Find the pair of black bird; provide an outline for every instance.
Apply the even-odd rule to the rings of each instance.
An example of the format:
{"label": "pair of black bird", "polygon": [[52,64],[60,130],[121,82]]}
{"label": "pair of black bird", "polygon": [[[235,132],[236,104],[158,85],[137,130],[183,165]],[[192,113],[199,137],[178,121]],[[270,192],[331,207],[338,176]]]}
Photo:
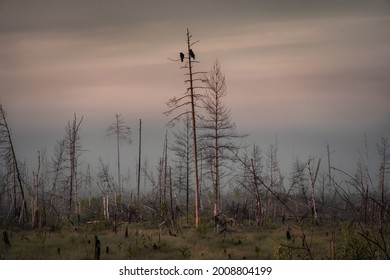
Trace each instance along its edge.
{"label": "pair of black bird", "polygon": [[[189,49],[189,54],[191,58],[195,60],[195,55],[193,51],[191,50],[193,49]],[[180,58],[182,63],[184,61],[184,57],[185,57],[184,53],[180,52]]]}

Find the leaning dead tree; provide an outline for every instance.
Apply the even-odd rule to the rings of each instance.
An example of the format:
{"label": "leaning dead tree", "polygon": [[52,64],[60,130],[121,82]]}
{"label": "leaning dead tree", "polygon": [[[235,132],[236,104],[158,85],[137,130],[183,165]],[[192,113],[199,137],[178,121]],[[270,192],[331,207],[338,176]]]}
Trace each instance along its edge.
{"label": "leaning dead tree", "polygon": [[[9,175],[14,178],[12,187],[13,193],[13,204],[14,218],[19,218],[19,222],[24,221],[28,219],[27,212],[27,206],[24,191],[24,186],[20,169],[16,156],[11,133],[7,120],[6,113],[3,109],[2,104],[0,104],[0,154],[3,159],[8,170]],[[17,187],[20,191],[21,202],[18,204],[17,195]]]}
{"label": "leaning dead tree", "polygon": [[192,47],[200,41],[191,42],[192,36],[187,27],[187,53],[180,52],[180,58],[172,61],[179,61],[186,63],[181,68],[187,70],[185,75],[189,77],[184,81],[187,85],[187,89],[183,96],[171,98],[167,103],[169,110],[164,113],[168,115],[179,110],[185,108],[182,112],[169,121],[168,125],[173,125],[175,121],[180,120],[182,116],[189,114],[191,115],[192,125],[194,170],[195,182],[195,226],[198,227],[199,223],[200,188],[199,184],[198,161],[197,131],[196,121],[197,117],[196,111],[197,105],[197,101],[204,96],[195,92],[195,89],[204,88],[200,86],[195,86],[195,81],[201,81],[201,78],[196,78],[200,75],[204,75],[206,72],[194,72],[194,64],[200,62],[195,59],[195,54]]}

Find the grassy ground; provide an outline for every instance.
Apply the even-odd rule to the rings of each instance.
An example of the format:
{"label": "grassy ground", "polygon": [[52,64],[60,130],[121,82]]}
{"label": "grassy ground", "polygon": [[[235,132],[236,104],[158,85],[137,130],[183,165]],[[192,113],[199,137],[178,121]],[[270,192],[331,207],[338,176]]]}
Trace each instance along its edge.
{"label": "grassy ground", "polygon": [[[287,225],[281,225],[267,228],[247,227],[242,226],[231,231],[217,234],[210,228],[202,227],[198,230],[183,226],[181,230],[170,234],[168,229],[135,224],[127,225],[128,231],[128,238],[125,237],[126,224],[121,225],[116,233],[112,233],[111,225],[99,223],[92,225],[84,225],[76,228],[72,227],[56,232],[42,230],[30,231],[15,231],[9,232],[10,236],[11,247],[6,246],[2,241],[0,247],[0,258],[5,259],[72,259],[76,260],[89,259],[94,259],[94,236],[97,235],[101,243],[101,259],[237,259],[326,259],[331,258],[330,249],[330,236],[326,228],[320,227],[307,228],[304,232],[306,243],[302,248],[302,232],[300,228],[289,227],[292,234],[292,240],[288,241],[286,235]],[[335,257],[340,258],[343,247],[343,235],[339,231],[336,235],[336,248]]]}

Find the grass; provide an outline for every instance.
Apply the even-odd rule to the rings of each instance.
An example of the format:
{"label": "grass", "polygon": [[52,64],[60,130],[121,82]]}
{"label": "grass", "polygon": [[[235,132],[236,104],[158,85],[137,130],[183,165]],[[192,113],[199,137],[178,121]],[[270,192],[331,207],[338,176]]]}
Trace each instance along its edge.
{"label": "grass", "polygon": [[[136,224],[127,225],[129,237],[125,238],[126,225],[122,224],[117,233],[113,233],[110,224],[99,224],[95,225],[84,225],[75,229],[70,227],[59,232],[48,232],[43,230],[31,231],[18,231],[14,230],[10,236],[11,247],[7,247],[2,241],[0,248],[0,258],[13,260],[24,259],[71,259],[75,260],[94,259],[94,236],[97,235],[101,243],[101,259],[113,260],[130,259],[202,259],[210,260],[219,259],[330,259],[330,236],[327,228],[319,227],[307,228],[304,232],[306,240],[306,249],[302,249],[302,231],[298,228],[290,228],[293,238],[290,242],[286,238],[287,225],[279,225],[268,228],[246,227],[237,228],[234,232],[226,232],[219,234],[215,234],[212,228],[203,227],[199,231],[187,226],[176,232],[174,237],[169,233],[169,229]],[[344,241],[342,232],[338,231],[336,235],[336,258],[341,258]]]}

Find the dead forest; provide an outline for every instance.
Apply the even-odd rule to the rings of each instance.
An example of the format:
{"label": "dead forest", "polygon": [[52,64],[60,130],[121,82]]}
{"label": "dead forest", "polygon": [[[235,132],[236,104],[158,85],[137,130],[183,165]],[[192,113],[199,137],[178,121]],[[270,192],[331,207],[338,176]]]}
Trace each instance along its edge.
{"label": "dead forest", "polygon": [[[363,147],[360,162],[350,164],[357,166],[353,174],[341,169],[332,160],[331,145],[326,146],[328,158],[316,158],[296,159],[287,176],[280,173],[277,140],[263,150],[258,143],[246,143],[247,134],[236,127],[224,98],[227,93],[225,78],[220,62],[216,61],[210,68],[201,64],[196,55],[197,43],[187,29],[185,49],[175,58],[170,58],[173,67],[178,68],[178,79],[184,78],[183,94],[167,99],[167,105],[161,104],[168,121],[165,140],[161,145],[162,152],[157,162],[147,163],[142,160],[147,152],[142,145],[142,119],[138,128],[129,128],[121,114],[116,114],[108,127],[102,128],[102,137],[109,137],[116,148],[116,162],[111,165],[103,159],[93,165],[98,167],[94,171],[88,163],[81,164],[79,159],[87,148],[80,145],[80,130],[83,125],[83,117],[75,114],[64,127],[64,137],[55,143],[55,149],[49,155],[43,152],[37,152],[35,169],[26,165],[14,144],[12,125],[13,116],[6,113],[6,104],[0,104],[0,227],[3,232],[2,255],[6,256],[6,247],[17,241],[11,236],[22,230],[43,234],[79,231],[90,225],[102,224],[105,231],[120,235],[129,235],[128,228],[133,229],[135,238],[142,229],[155,229],[157,233],[173,237],[180,236],[186,230],[219,237],[239,233],[241,237],[230,242],[236,247],[245,241],[244,235],[272,230],[282,237],[276,242],[279,257],[300,258],[291,254],[297,250],[305,252],[305,258],[315,258],[311,253],[310,236],[319,229],[326,233],[328,258],[355,258],[390,259],[390,203],[389,194],[390,146],[387,138],[378,139],[376,154],[369,155],[380,159],[374,175],[369,172],[367,147]],[[137,147],[136,185],[132,185],[121,172],[121,150],[131,143]],[[150,241],[149,247],[156,250],[163,247],[160,234],[158,241]],[[343,236],[340,247],[344,250],[339,255],[335,249],[337,236]],[[191,257],[189,249],[184,246],[176,257]],[[90,231],[91,236],[102,233],[95,228],[96,232]],[[260,256],[255,249],[253,257]]]}

